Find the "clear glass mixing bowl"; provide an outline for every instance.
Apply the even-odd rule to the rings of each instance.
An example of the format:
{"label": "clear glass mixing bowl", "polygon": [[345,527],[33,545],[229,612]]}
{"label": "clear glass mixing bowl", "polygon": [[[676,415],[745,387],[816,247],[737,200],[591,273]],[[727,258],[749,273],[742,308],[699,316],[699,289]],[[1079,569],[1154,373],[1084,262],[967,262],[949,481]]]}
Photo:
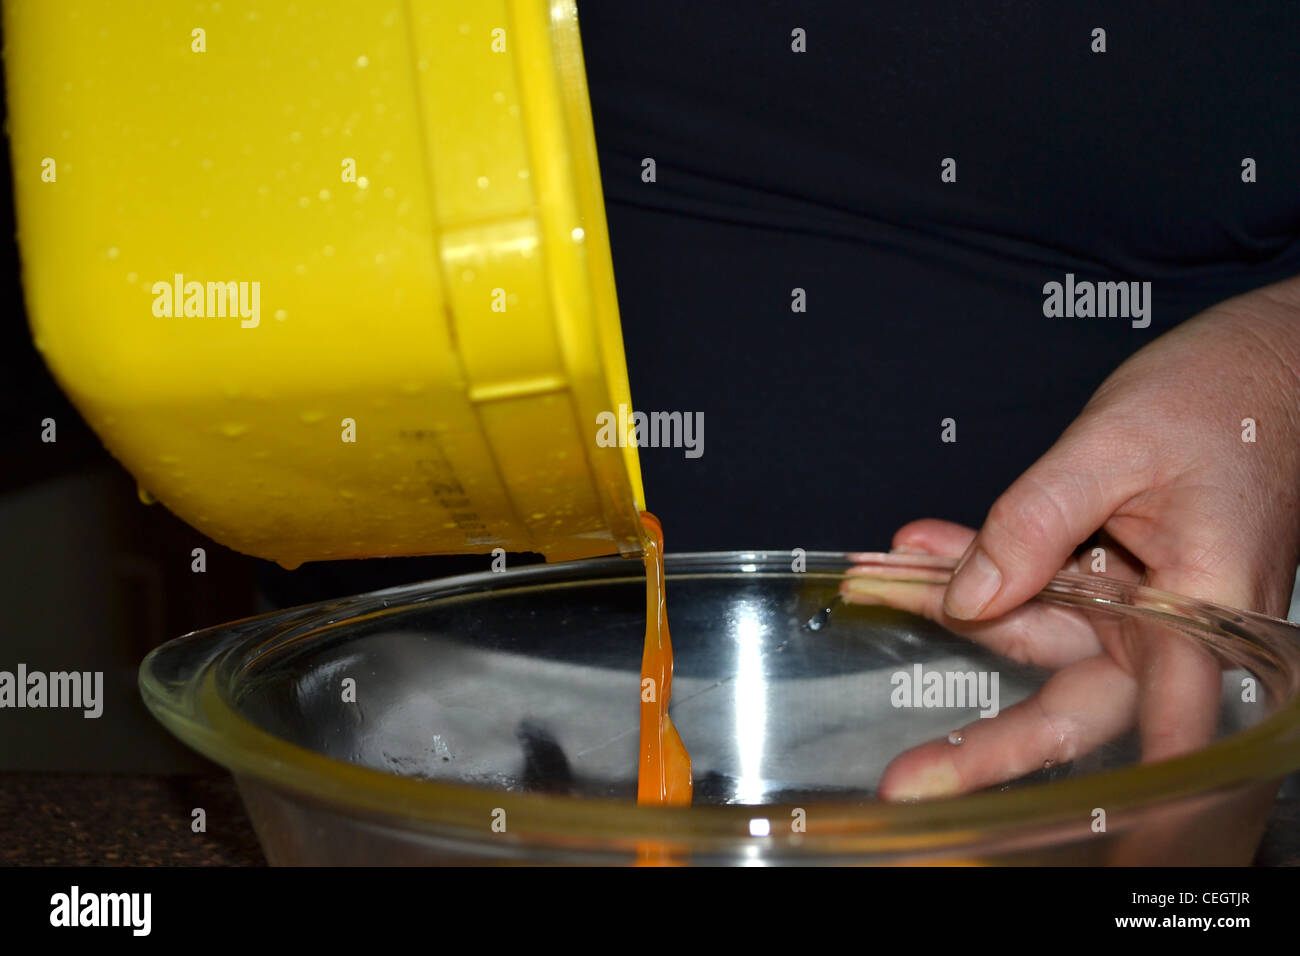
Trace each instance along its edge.
{"label": "clear glass mixing bowl", "polygon": [[[668,810],[635,805],[645,575],[638,563],[617,557],[450,578],[266,615],[186,635],[153,651],[141,665],[141,690],[150,709],[177,737],[233,771],[268,858],[273,864],[632,863],[647,845],[674,862],[702,864],[837,863],[987,863],[1246,864],[1252,858],[1280,778],[1300,765],[1300,629],[1282,622],[1091,576],[1060,575],[1040,596],[999,623],[1025,637],[1000,646],[1016,658],[1034,640],[1064,629],[1112,634],[1129,648],[1160,640],[1217,661],[1222,680],[1218,699],[1188,702],[1189,712],[1211,710],[1205,745],[1174,759],[1145,762],[1139,722],[1097,747],[1028,773],[1009,755],[1004,778],[963,795],[894,803],[875,797],[885,767],[901,753],[964,727],[973,735],[1040,691],[1054,671],[1010,660],[928,618],[951,574],[951,561],[879,555],[867,561],[878,604],[867,606],[837,600],[849,561],[844,554],[808,553],[799,572],[787,551],[668,555],[668,611],[677,662],[671,714],[695,762],[695,806]],[[980,717],[984,702],[949,695],[936,706],[901,706],[900,687],[932,673],[959,676],[947,686],[990,689],[996,674],[999,716]]]}

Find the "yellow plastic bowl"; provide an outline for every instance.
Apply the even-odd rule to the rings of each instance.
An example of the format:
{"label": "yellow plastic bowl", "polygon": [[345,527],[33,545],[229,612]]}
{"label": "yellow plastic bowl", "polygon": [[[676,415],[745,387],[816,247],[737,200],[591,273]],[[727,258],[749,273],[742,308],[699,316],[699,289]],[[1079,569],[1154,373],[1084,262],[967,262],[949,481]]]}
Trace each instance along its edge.
{"label": "yellow plastic bowl", "polygon": [[230,547],[292,566],[304,560],[530,549],[557,559],[639,551],[643,495],[634,443],[598,444],[597,415],[631,406],[577,21],[573,0],[423,0],[367,3],[237,2],[187,7],[161,0],[126,0],[100,6],[31,2],[5,3],[6,62],[19,237],[32,334],[62,388],[142,488],[191,524]]}

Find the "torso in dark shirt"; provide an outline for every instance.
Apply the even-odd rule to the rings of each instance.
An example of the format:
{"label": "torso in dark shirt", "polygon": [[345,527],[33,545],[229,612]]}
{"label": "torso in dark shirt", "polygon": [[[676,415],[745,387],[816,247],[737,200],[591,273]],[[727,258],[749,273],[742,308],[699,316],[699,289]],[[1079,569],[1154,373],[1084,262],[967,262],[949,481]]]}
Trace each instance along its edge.
{"label": "torso in dark shirt", "polygon": [[[704,412],[705,454],[692,461],[679,448],[641,451],[648,506],[663,517],[670,549],[886,547],[896,526],[926,514],[978,525],[991,501],[1053,442],[1112,368],[1161,333],[1219,300],[1300,273],[1300,69],[1296,5],[1188,3],[1152,8],[1120,3],[1090,4],[1087,11],[1036,3],[758,3],[709,5],[672,0],[651,4],[580,2],[579,9],[634,402],[641,409]],[[1149,328],[1123,317],[1044,316],[1044,285],[1077,281],[1150,282]],[[940,441],[944,418],[956,420],[956,443]],[[806,313],[791,311],[794,288],[806,291]],[[806,53],[792,52],[793,29],[805,30]],[[955,159],[956,182],[942,182],[942,162]],[[1093,52],[1095,27],[1105,29],[1106,52]],[[1242,182],[1244,159],[1254,159],[1256,182]],[[643,181],[644,159],[654,159],[656,182]]]}

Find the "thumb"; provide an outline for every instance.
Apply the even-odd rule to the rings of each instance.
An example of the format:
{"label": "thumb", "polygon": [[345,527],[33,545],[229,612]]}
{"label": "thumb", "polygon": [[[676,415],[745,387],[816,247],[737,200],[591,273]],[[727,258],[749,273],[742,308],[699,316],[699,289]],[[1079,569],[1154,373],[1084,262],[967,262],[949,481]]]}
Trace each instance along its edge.
{"label": "thumb", "polygon": [[996,500],[978,534],[965,551],[945,594],[944,610],[951,617],[968,620],[993,618],[1013,609],[1037,593],[1058,572],[1076,548],[1107,521],[1117,508],[1145,486],[1139,456],[1116,444],[1114,438],[1102,440],[1098,426],[1077,421],[1056,444]]}

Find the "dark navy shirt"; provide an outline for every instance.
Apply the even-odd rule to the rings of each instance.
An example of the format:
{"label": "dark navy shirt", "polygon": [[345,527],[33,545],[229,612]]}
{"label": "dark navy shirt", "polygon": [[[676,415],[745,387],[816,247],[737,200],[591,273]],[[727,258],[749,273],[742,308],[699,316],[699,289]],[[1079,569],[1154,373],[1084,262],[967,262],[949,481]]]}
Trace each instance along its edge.
{"label": "dark navy shirt", "polygon": [[[1218,301],[1300,272],[1300,6],[1292,2],[1140,4],[765,2],[710,4],[671,0],[650,4],[589,1],[579,7],[634,404],[640,409],[704,412],[704,455],[652,447],[641,452],[648,506],[663,518],[669,549],[792,548],[886,548],[896,527],[917,516],[938,516],[978,526],[994,498],[1054,441],[1109,372],[1161,333]],[[1044,285],[1076,281],[1150,282],[1150,325],[1140,329],[1124,317],[1046,317]],[[940,441],[945,418],[955,419],[956,443]],[[806,313],[790,309],[796,287],[806,294]],[[794,29],[804,30],[806,53],[792,51]],[[943,160],[955,159],[955,182],[943,182]],[[655,183],[642,179],[647,157],[655,161]]]}

